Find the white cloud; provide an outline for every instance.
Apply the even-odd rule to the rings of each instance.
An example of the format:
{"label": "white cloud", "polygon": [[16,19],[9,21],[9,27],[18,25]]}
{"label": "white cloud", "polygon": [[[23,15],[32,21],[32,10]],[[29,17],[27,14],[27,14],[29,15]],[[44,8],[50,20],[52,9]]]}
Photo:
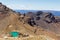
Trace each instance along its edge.
{"label": "white cloud", "polygon": [[28,10],[29,8],[29,7],[25,5],[23,5],[19,4],[21,5],[17,4],[13,5],[12,3],[12,5],[8,5],[6,6],[12,9],[17,9]]}
{"label": "white cloud", "polygon": [[7,5],[7,7],[8,7],[15,10],[53,10],[60,11],[60,8],[59,7],[57,8],[45,7],[40,6],[42,7],[40,7],[32,5],[28,5],[18,4],[10,4],[12,5]]}

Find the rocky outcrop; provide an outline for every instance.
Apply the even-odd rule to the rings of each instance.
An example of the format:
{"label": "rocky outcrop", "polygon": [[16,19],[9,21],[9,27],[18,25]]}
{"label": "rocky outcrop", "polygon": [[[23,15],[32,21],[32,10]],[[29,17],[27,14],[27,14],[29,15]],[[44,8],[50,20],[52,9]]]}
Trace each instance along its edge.
{"label": "rocky outcrop", "polygon": [[38,11],[38,12],[34,14],[35,13],[30,12],[31,14],[32,15],[28,14],[30,13],[26,14],[29,18],[30,17],[27,23],[32,26],[36,26],[43,27],[41,28],[48,30],[46,31],[51,31],[56,33],[59,34],[60,34],[60,29],[59,31],[60,26],[59,28],[60,21],[59,23],[60,19],[59,21],[60,18],[56,18],[52,13],[48,12],[46,12]]}

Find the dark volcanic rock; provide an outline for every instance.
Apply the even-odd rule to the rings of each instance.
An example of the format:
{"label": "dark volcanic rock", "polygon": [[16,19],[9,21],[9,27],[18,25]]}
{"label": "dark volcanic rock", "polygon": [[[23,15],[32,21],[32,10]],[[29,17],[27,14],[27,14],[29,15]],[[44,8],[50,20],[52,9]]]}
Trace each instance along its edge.
{"label": "dark volcanic rock", "polygon": [[[25,14],[28,15],[28,17],[30,17],[30,19],[32,19],[32,21],[31,20],[30,21],[28,20],[29,23],[28,24],[32,26],[33,25],[34,26],[34,24],[31,23],[35,23],[36,26],[42,27],[44,29],[48,31],[52,31],[56,33],[60,34],[60,30],[59,29],[60,27],[59,28],[57,27],[58,25],[57,24],[60,24],[60,22],[58,23],[58,21],[60,21],[60,18],[56,19],[55,16],[51,13],[50,12],[42,12],[42,11],[38,11],[37,13],[33,14],[33,13],[30,13],[30,14]],[[33,20],[32,18],[34,18]],[[34,21],[34,22],[31,22]],[[29,24],[30,23],[30,24]],[[56,25],[56,26],[55,26]]]}

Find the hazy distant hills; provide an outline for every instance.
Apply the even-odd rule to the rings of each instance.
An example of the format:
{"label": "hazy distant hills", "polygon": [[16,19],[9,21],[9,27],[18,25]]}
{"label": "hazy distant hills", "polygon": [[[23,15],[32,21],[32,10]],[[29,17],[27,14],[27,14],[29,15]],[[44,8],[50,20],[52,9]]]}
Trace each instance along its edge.
{"label": "hazy distant hills", "polygon": [[16,10],[14,11],[23,13],[32,12],[37,12],[38,11],[49,12],[53,13],[55,16],[60,16],[60,11],[56,11],[50,10]]}

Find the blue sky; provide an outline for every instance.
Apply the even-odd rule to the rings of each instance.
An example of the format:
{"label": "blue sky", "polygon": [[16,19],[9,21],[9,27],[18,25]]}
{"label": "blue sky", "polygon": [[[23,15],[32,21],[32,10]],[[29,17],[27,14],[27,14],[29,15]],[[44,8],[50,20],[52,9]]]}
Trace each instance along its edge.
{"label": "blue sky", "polygon": [[60,11],[60,0],[0,0],[0,2],[1,2],[8,7],[15,10],[18,9],[19,9],[22,10],[20,9],[25,10],[56,10]]}

